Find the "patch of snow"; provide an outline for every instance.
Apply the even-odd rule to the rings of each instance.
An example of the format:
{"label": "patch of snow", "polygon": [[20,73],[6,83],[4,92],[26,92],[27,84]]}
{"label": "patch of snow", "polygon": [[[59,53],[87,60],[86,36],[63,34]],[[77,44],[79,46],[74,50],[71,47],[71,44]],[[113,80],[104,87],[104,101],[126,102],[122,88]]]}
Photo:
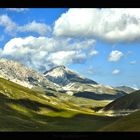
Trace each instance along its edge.
{"label": "patch of snow", "polygon": [[72,91],[67,91],[66,93],[71,96],[74,94]]}

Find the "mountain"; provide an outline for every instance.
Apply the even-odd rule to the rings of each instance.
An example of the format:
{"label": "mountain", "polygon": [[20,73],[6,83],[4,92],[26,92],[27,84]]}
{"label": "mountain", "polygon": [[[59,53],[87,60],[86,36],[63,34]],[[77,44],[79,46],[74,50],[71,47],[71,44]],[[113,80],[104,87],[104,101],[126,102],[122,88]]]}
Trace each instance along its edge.
{"label": "mountain", "polygon": [[19,84],[29,88],[37,87],[50,88],[54,89],[55,88],[59,88],[59,86],[54,83],[53,83],[45,78],[44,75],[37,72],[15,61],[10,60],[1,58],[0,61],[0,77],[1,77],[8,80]]}
{"label": "mountain", "polygon": [[73,95],[78,97],[82,97],[91,99],[100,100],[113,100],[122,96],[126,95],[126,93],[122,91],[114,89],[113,87],[99,84],[98,85],[90,84],[83,84],[77,83],[73,83],[68,85],[62,88],[64,89],[64,90],[69,93],[69,91],[73,92]]}
{"label": "mountain", "polygon": [[[25,87],[15,83],[2,78],[0,78],[0,131],[13,131],[25,131],[47,131],[45,132],[52,131],[87,131],[96,131],[99,129],[103,128],[103,127],[112,123],[118,119],[116,118],[96,115],[93,110],[80,106],[69,101],[57,99],[56,97],[46,95],[44,91],[38,91],[31,89]],[[78,101],[78,97],[75,97],[77,100]]]}
{"label": "mountain", "polygon": [[98,84],[98,83],[94,81],[84,77],[69,69],[64,66],[59,66],[55,67],[50,70],[45,72],[44,75],[47,79],[55,83],[61,85],[63,90],[60,90],[60,92],[66,93],[70,95],[75,95],[73,96],[81,97],[98,100],[113,100],[126,94],[125,92],[118,90],[112,87],[111,86]]}
{"label": "mountain", "polygon": [[48,96],[41,91],[36,91],[22,86],[10,81],[0,78],[0,131],[24,132],[31,131],[45,131],[43,132],[56,131],[60,132],[63,131],[70,131],[68,132],[75,131],[75,132],[92,131],[140,131],[140,124],[139,126],[140,118],[140,111],[137,111],[127,116],[121,117],[112,117],[106,116],[102,114],[100,115],[86,108],[77,106],[77,104],[74,104],[68,101],[62,101],[52,96]]}
{"label": "mountain", "polygon": [[87,78],[83,77],[75,72],[69,69],[64,66],[59,66],[55,67],[50,70],[45,72],[44,74],[46,78],[53,82],[62,86],[65,86],[71,83],[78,82],[78,83],[87,84],[97,84],[96,82]]}
{"label": "mountain", "polygon": [[106,111],[107,111],[115,115],[127,115],[139,109],[140,109],[140,90],[136,91],[132,93],[126,95],[119,98],[118,98],[112,102],[105,106],[103,110]]}
{"label": "mountain", "polygon": [[125,93],[129,93],[128,94],[135,91],[135,89],[127,86],[119,86],[115,88],[122,91],[124,91]]}
{"label": "mountain", "polygon": [[134,131],[137,132],[135,131],[139,132],[140,130],[140,110],[135,112],[134,112],[128,115],[121,118],[110,124],[105,126],[106,127],[101,128],[100,131],[110,131],[108,132],[112,131],[117,132],[115,131],[123,132],[121,131],[130,132]]}
{"label": "mountain", "polygon": [[125,110],[129,109],[132,110],[136,109],[140,109],[140,90],[134,92],[119,98],[109,104],[105,107],[105,110]]}
{"label": "mountain", "polygon": [[[23,65],[13,61],[5,59],[0,59],[0,124],[0,131],[98,131],[104,129],[105,131],[114,127],[116,128],[116,122],[122,124],[121,120],[125,120],[125,116],[117,116],[111,117],[107,115],[107,111],[111,109],[116,110],[122,110],[129,109],[133,111],[137,110],[140,106],[139,102],[140,98],[140,90],[133,93],[127,94],[110,86],[98,84],[92,80],[82,77],[78,74],[70,70],[65,67],[66,71],[72,75],[70,76],[65,75],[65,71],[56,74],[55,76],[51,75],[52,77],[61,77],[60,84],[56,82],[52,82],[49,78],[35,71],[28,68]],[[110,104],[121,99],[121,101],[114,107],[110,109]],[[99,108],[103,108],[104,112],[99,114],[98,110]],[[128,123],[132,119],[130,118],[126,119]],[[64,76],[66,78],[65,83],[63,80]],[[116,99],[115,101],[111,102],[112,99]],[[137,129],[139,129],[139,125],[137,125]],[[135,119],[135,114],[132,118]],[[57,74],[62,76],[56,76]],[[125,123],[125,129],[127,128]],[[137,118],[137,123],[139,121]],[[59,78],[57,79],[59,82]]]}
{"label": "mountain", "polygon": [[126,94],[125,92],[112,88],[114,87],[99,84],[96,82],[87,78],[81,76],[75,72],[69,69],[64,66],[58,66],[42,74],[23,65],[15,61],[10,60],[1,58],[3,59],[0,59],[0,77],[16,83],[21,85],[25,87],[32,88],[38,90],[48,90],[48,89],[71,95],[73,95],[77,97],[81,97],[86,98],[98,100],[113,100]]}

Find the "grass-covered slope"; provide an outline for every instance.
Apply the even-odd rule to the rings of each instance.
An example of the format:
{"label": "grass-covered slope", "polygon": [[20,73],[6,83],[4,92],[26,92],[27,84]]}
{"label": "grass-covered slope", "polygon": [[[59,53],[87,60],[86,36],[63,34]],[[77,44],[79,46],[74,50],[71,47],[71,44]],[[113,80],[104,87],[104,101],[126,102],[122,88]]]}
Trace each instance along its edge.
{"label": "grass-covered slope", "polygon": [[134,92],[119,98],[107,105],[104,109],[105,110],[130,110],[139,109],[140,107],[140,90]]}
{"label": "grass-covered slope", "polygon": [[44,92],[32,90],[19,85],[1,78],[0,79],[0,131],[95,131],[100,129],[104,126],[109,124],[113,122],[119,118],[111,117],[99,116],[95,115],[94,111],[91,110],[77,105],[72,102],[65,101],[65,102],[52,96],[46,96]]}
{"label": "grass-covered slope", "polygon": [[137,111],[133,113],[120,119],[109,125],[102,128],[101,131],[139,131],[140,133],[140,111]]}
{"label": "grass-covered slope", "polygon": [[89,108],[93,109],[97,107],[103,107],[110,103],[111,102],[113,101],[111,100],[99,100],[89,99],[81,97],[72,96],[67,94],[62,93],[50,90],[47,90],[45,91],[46,95],[55,97],[60,100],[62,101],[60,102],[71,103],[75,104],[81,107],[82,108],[87,108],[91,109]]}

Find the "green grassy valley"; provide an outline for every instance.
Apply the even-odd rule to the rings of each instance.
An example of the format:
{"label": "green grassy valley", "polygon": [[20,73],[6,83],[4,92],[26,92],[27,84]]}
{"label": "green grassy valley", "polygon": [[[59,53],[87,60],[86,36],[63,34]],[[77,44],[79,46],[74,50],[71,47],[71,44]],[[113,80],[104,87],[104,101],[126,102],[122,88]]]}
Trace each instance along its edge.
{"label": "green grassy valley", "polygon": [[[69,7],[61,8],[10,8],[0,8],[0,95],[0,132],[75,132],[92,132],[95,140],[94,132],[110,132],[114,131],[121,132],[140,131],[140,80],[139,76],[140,70],[140,41],[139,43],[140,35],[140,9],[128,8],[67,8]],[[67,134],[62,138],[74,137],[70,133],[69,137]],[[53,137],[58,137],[53,133]],[[115,138],[114,133],[112,138]],[[119,136],[124,139],[122,135]]]}
{"label": "green grassy valley", "polygon": [[[29,89],[27,88],[7,80],[0,78],[0,131],[47,131],[45,132],[54,131],[59,131],[57,132],[66,131],[74,131],[78,132],[85,131],[139,131],[140,127],[139,122],[140,111],[137,111],[125,116],[116,116],[110,117],[106,115],[107,111],[111,109],[117,110],[118,109],[138,109],[139,101],[139,91],[135,91],[135,92],[124,96],[119,98],[114,101],[108,100],[95,100],[87,99],[79,97],[72,96],[54,91],[50,90],[42,91],[44,90]],[[104,112],[98,113],[97,109],[101,109],[104,108]]]}
{"label": "green grassy valley", "polygon": [[[0,131],[96,131],[109,124],[110,124],[118,119],[118,117],[109,117],[102,115],[97,115],[95,111],[91,109],[86,106],[83,107],[79,105],[74,104],[74,102],[63,101],[54,97],[55,96],[47,96],[44,92],[32,90],[21,86],[12,82],[8,81],[4,79],[0,78]],[[78,100],[82,100],[81,98]],[[73,100],[75,99],[70,99]]]}
{"label": "green grassy valley", "polygon": [[109,125],[104,127],[104,128],[101,129],[101,131],[122,131],[120,132],[125,131],[132,131],[130,132],[135,131],[140,131],[140,111],[137,111],[133,113],[120,119]]}

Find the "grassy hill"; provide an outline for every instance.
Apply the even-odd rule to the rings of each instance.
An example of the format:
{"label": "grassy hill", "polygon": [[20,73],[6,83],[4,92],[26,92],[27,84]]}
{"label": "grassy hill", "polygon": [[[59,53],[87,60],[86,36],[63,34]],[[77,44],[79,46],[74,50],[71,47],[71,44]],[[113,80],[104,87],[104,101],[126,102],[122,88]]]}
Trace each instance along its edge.
{"label": "grassy hill", "polygon": [[41,91],[32,90],[19,85],[4,79],[0,78],[0,131],[96,131],[109,124],[110,124],[118,119],[118,117],[109,117],[101,115],[97,115],[94,111],[84,106],[82,106],[78,105],[73,102],[70,102],[66,100],[60,100],[60,98],[56,98],[55,96],[47,96],[45,92]]}
{"label": "grassy hill", "polygon": [[138,111],[137,111],[131,114],[120,119],[109,125],[104,127],[101,129],[99,130],[102,131],[139,131],[140,133],[140,110]]}
{"label": "grassy hill", "polygon": [[140,90],[139,90],[137,91],[136,91],[127,95],[121,97],[112,102],[105,107],[104,110],[129,110],[127,109],[131,110],[138,109],[140,108]]}

